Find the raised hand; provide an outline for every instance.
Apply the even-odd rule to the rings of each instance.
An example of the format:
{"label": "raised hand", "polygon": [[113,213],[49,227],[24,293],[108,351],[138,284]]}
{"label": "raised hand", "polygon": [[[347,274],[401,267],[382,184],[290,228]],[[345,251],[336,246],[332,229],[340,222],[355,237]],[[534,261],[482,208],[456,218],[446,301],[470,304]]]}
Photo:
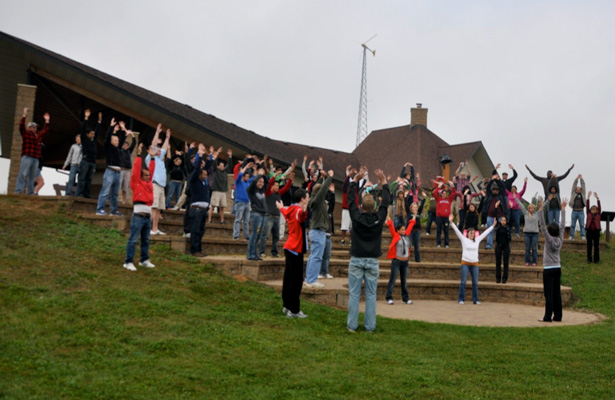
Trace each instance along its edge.
{"label": "raised hand", "polygon": [[113,117],[110,122],[110,126],[115,127],[116,123],[115,118]]}
{"label": "raised hand", "polygon": [[527,183],[528,179],[526,176],[524,179],[524,183]]}
{"label": "raised hand", "polygon": [[227,154],[230,160],[230,157],[231,159],[233,152],[232,154],[232,149],[228,148],[230,149],[227,149]]}
{"label": "raised hand", "polygon": [[162,130],[162,125],[163,124],[159,123],[156,128],[156,134],[159,134]]}
{"label": "raised hand", "polygon": [[86,109],[84,112],[84,119],[87,120],[88,120],[91,114],[91,110],[90,109]]}
{"label": "raised hand", "polygon": [[590,198],[593,192],[591,191],[589,191],[588,196],[588,198]]}
{"label": "raised hand", "polygon": [[568,202],[568,200],[569,199],[566,198],[562,199],[561,206],[561,210],[564,211]]}
{"label": "raised hand", "polygon": [[98,122],[101,122],[103,117],[103,113],[101,112],[99,112],[98,115]]}
{"label": "raised hand", "polygon": [[50,119],[50,115],[49,113],[45,113],[43,116],[44,119],[46,124],[49,124]]}
{"label": "raised hand", "polygon": [[168,140],[171,136],[171,131],[172,130],[168,129],[166,131],[166,137]]}
{"label": "raised hand", "polygon": [[23,110],[23,117],[26,117],[27,115],[28,109],[26,106]]}
{"label": "raised hand", "polygon": [[514,167],[510,164],[508,164],[508,167],[512,170],[514,170]]}
{"label": "raised hand", "polygon": [[277,201],[276,202],[276,206],[278,209],[282,209],[284,206],[283,202],[279,200]]}
{"label": "raised hand", "polygon": [[127,131],[126,130],[125,122],[123,121],[119,121],[119,123],[118,123],[120,127],[123,131]]}

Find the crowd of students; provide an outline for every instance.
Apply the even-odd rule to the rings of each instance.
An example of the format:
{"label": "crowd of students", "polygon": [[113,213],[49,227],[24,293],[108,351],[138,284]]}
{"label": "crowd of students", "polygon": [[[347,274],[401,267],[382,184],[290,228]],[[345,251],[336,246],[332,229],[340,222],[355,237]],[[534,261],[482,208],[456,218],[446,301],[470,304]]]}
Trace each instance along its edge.
{"label": "crowd of students", "polygon": [[[266,243],[271,238],[270,256],[280,258],[279,243],[288,224],[288,238],[283,246],[286,263],[283,294],[284,312],[288,317],[306,318],[298,302],[302,287],[320,288],[325,286],[319,279],[333,278],[328,269],[334,229],[335,189],[332,170],[325,170],[322,156],[308,163],[306,154],[301,165],[304,178],[301,187],[295,185],[296,160],[285,170],[270,158],[248,154],[236,161],[228,148],[225,159],[218,158],[224,151],[193,142],[172,153],[170,147],[171,131],[158,124],[152,142],[147,146],[139,144],[136,159],[131,161],[137,138],[122,122],[112,117],[104,138],[106,165],[96,211],[98,215],[121,215],[118,202],[126,203],[132,191],[133,212],[123,268],[135,272],[134,258],[137,242],[141,241],[140,267],[154,268],[148,253],[150,235],[165,235],[158,227],[164,209],[184,210],[184,236],[190,239],[190,254],[203,258],[202,238],[217,209],[221,225],[226,223],[227,195],[230,189],[228,176],[232,169],[234,184],[232,188],[233,240],[239,240],[241,233],[247,242],[247,259],[259,261],[267,254]],[[391,273],[386,296],[387,304],[393,304],[393,286],[399,274],[401,281],[402,302],[412,304],[407,287],[408,263],[414,249],[414,262],[420,262],[421,220],[425,203],[429,201],[425,234],[430,235],[434,222],[436,226],[436,246],[449,248],[449,226],[462,243],[461,279],[457,302],[464,305],[466,276],[471,273],[473,303],[478,305],[478,248],[484,238],[486,250],[493,249],[495,237],[496,283],[506,284],[509,279],[510,244],[513,236],[520,238],[520,215],[524,215],[525,266],[536,266],[538,234],[541,230],[546,240],[544,260],[544,290],[548,305],[542,321],[561,321],[561,296],[559,290],[560,265],[559,254],[562,243],[566,206],[572,209],[571,240],[575,237],[577,222],[582,240],[587,240],[587,261],[599,263],[600,201],[596,192],[597,205],[591,205],[582,175],[578,175],[572,185],[570,200],[562,199],[559,184],[574,169],[574,164],[561,177],[548,170],[547,177],[539,177],[526,166],[529,173],[544,186],[544,200],[527,205],[521,200],[527,185],[527,177],[520,192],[516,187],[517,171],[509,164],[514,176],[498,172],[499,163],[491,176],[480,181],[475,189],[468,161],[460,163],[450,182],[439,176],[432,179],[429,191],[422,188],[420,177],[410,162],[404,164],[398,177],[393,180],[376,169],[377,183],[370,182],[367,168],[347,166],[342,191],[341,244],[346,244],[350,232],[349,299],[348,330],[357,331],[358,303],[363,281],[366,289],[366,309],[365,326],[368,331],[375,329],[375,294],[383,224],[388,225],[392,239],[387,255],[391,262]],[[63,167],[70,170],[65,194],[91,198],[91,177],[96,169],[97,145],[96,138],[101,134],[103,115],[99,113],[94,129],[89,127],[90,110],[85,110],[81,133],[75,137]],[[24,142],[16,193],[34,194],[40,171],[43,141],[49,130],[50,115],[46,113],[42,130],[35,122],[25,123],[28,109],[24,109],[19,128]],[[310,249],[304,280],[302,270],[303,256]],[[107,201],[111,206],[108,214],[105,209]]]}

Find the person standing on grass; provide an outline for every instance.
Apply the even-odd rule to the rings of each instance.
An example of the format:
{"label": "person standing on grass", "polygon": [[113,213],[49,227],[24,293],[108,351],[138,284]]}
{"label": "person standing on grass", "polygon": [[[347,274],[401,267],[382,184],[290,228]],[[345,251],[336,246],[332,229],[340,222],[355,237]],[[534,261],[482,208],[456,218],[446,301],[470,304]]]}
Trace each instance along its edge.
{"label": "person standing on grass", "polygon": [[[507,283],[508,277],[510,252],[511,232],[508,228],[507,223],[507,218],[503,215],[494,229],[495,243],[496,275],[496,283],[502,282],[503,284]],[[502,274],[502,259],[504,266],[503,276]]]}
{"label": "person standing on grass", "polygon": [[35,194],[35,181],[39,174],[39,161],[42,156],[42,148],[41,150],[42,141],[49,132],[49,126],[50,116],[48,112],[44,114],[45,124],[41,130],[37,131],[38,125],[34,122],[30,122],[26,128],[25,122],[28,110],[28,108],[24,108],[22,118],[19,125],[19,129],[22,137],[21,163],[18,175],[15,193],[19,194],[23,193],[27,183],[26,194],[30,195]]}
{"label": "person standing on grass", "polygon": [[[590,207],[590,199],[592,192],[590,191],[587,198],[587,222],[586,226],[587,248],[587,257],[588,263],[593,262],[597,264],[600,260],[599,243],[601,227],[601,204],[597,193],[594,194],[598,204]],[[593,249],[593,259],[592,256],[592,247]]]}
{"label": "person standing on grass", "polygon": [[300,297],[303,284],[303,256],[307,249],[307,237],[305,231],[305,221],[307,217],[307,209],[310,197],[307,191],[303,189],[298,189],[293,194],[293,203],[286,208],[281,201],[276,201],[276,206],[288,224],[288,238],[284,244],[285,264],[282,293],[283,305],[282,312],[289,318],[305,318],[308,316],[302,312],[300,308]]}
{"label": "person standing on grass", "polygon": [[[171,130],[167,128],[165,141],[160,148],[159,143],[159,136],[162,131],[162,125],[160,122],[157,126],[151,146],[155,149],[155,156],[152,158],[155,160],[156,164],[155,174],[153,175],[154,201],[152,207],[152,235],[165,235],[165,233],[159,230],[158,224],[161,217],[161,213],[165,206],[166,201],[165,194],[165,189],[167,181],[167,175],[165,165],[165,157],[169,148],[169,143],[171,135]],[[149,162],[152,156],[148,155],[145,162]]]}
{"label": "person standing on grass", "polygon": [[544,317],[538,320],[541,322],[561,322],[562,318],[561,279],[561,270],[560,253],[563,242],[565,227],[565,210],[568,199],[561,200],[561,220],[559,224],[555,223],[550,223],[547,227],[545,224],[543,209],[543,201],[539,205],[539,215],[541,223],[540,226],[545,240],[543,258],[544,269],[543,270],[543,288],[545,299],[545,312]]}
{"label": "person standing on grass", "polygon": [[208,210],[210,206],[210,189],[208,179],[208,172],[211,162],[209,158],[205,161],[205,147],[200,145],[195,167],[190,177],[189,183],[191,196],[191,201],[189,210],[191,222],[190,241],[190,254],[196,257],[206,257],[202,250],[202,238],[205,232],[206,221],[208,216]]}
{"label": "person standing on grass", "polygon": [[73,192],[73,188],[76,187],[76,181],[79,171],[79,166],[81,161],[82,155],[81,136],[76,134],[75,139],[75,143],[71,147],[65,162],[61,170],[66,170],[66,168],[70,166],[69,173],[69,177],[66,186],[65,196],[72,196]]}
{"label": "person standing on grass", "polygon": [[[135,158],[131,178],[130,185],[133,192],[133,215],[131,219],[130,234],[127,244],[126,251],[126,258],[123,265],[124,268],[130,271],[137,271],[133,261],[137,242],[141,238],[141,253],[139,265],[148,268],[154,268],[155,266],[149,259],[149,247],[151,223],[151,208],[153,201],[153,192],[152,179],[155,169],[155,162],[150,158],[149,169],[144,168],[142,164],[142,143],[138,148],[139,156]],[[150,157],[155,154],[155,150],[150,147],[149,151]]]}
{"label": "person standing on grass", "polygon": [[325,199],[328,191],[328,188],[332,181],[333,177],[333,170],[328,171],[320,170],[321,179],[325,182],[319,182],[313,185],[311,190],[312,196],[310,200],[309,207],[311,211],[309,237],[311,245],[311,250],[306,267],[306,275],[305,284],[307,287],[320,288],[325,286],[318,281],[318,276],[321,268],[323,255],[326,244],[326,236],[329,229],[329,224],[328,207]]}
{"label": "person standing on grass", "polygon": [[394,304],[393,297],[393,288],[398,274],[400,275],[400,279],[402,298],[403,304],[411,304],[413,303],[409,296],[407,286],[408,264],[410,253],[410,235],[417,221],[413,218],[410,219],[406,227],[404,223],[398,221],[398,223],[394,225],[393,221],[389,217],[386,222],[392,237],[391,243],[387,255],[387,259],[391,259],[391,273],[387,288],[386,299],[387,304],[391,305]]}
{"label": "person standing on grass", "polygon": [[454,231],[461,243],[462,247],[461,274],[461,279],[458,296],[458,303],[462,305],[465,304],[465,290],[468,272],[471,274],[472,282],[472,290],[473,304],[478,305],[481,304],[478,297],[479,249],[480,243],[484,238],[488,236],[495,227],[498,219],[494,219],[493,224],[477,237],[475,237],[476,232],[473,228],[467,229],[467,237],[464,237],[455,224],[452,223],[453,215],[451,214],[449,218]]}
{"label": "person standing on grass", "polygon": [[352,225],[351,237],[352,241],[350,252],[351,257],[348,272],[349,295],[347,329],[351,332],[356,332],[359,322],[359,305],[363,280],[365,284],[365,309],[364,324],[366,331],[373,332],[376,327],[376,300],[377,280],[379,276],[379,263],[378,258],[382,255],[381,244],[383,227],[391,200],[390,192],[386,177],[381,169],[375,170],[375,174],[378,178],[381,191],[381,200],[377,210],[375,200],[372,195],[367,194],[362,198],[361,209],[357,206],[356,199],[358,191],[358,183],[367,173],[367,169],[363,166],[349,185],[348,200]]}
{"label": "person standing on grass", "polygon": [[537,265],[537,247],[539,231],[539,222],[540,220],[536,212],[536,208],[534,204],[528,204],[527,210],[518,197],[514,200],[520,208],[524,215],[525,222],[524,225],[525,260],[525,267],[530,265],[535,266]]}

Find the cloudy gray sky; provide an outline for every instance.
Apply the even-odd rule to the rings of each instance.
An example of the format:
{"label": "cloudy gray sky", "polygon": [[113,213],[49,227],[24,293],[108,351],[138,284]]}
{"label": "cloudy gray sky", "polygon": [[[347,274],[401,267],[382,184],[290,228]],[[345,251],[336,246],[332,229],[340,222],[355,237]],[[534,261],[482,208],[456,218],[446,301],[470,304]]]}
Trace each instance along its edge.
{"label": "cloudy gray sky", "polygon": [[[528,175],[522,165],[526,164],[543,177],[549,168],[561,174],[574,162],[577,166],[561,186],[566,195],[576,174],[583,174],[589,189],[600,192],[604,209],[615,209],[615,190],[611,175],[615,120],[615,1],[426,1],[289,0],[237,1],[116,1],[97,2],[32,0],[27,2],[3,1],[0,5],[0,30],[269,137],[352,152],[355,145],[363,42],[377,33],[369,45],[377,55],[368,59],[368,119],[369,131],[408,124],[411,107],[420,102],[429,109],[428,127],[450,144],[482,140],[494,163],[513,164],[522,178]],[[527,193],[541,191],[539,184],[531,180]]]}

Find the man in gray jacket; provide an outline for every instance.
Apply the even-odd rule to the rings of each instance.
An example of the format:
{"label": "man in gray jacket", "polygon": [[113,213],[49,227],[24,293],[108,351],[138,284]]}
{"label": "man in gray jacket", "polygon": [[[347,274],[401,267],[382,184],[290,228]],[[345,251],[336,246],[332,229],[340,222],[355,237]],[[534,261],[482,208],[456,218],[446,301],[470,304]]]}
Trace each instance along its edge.
{"label": "man in gray jacket", "polygon": [[69,166],[70,166],[68,182],[67,182],[65,194],[67,196],[72,196],[73,192],[73,187],[76,186],[76,181],[79,171],[79,166],[81,162],[82,156],[81,135],[77,134],[75,138],[75,143],[71,147],[68,154],[67,158],[62,168],[64,171]]}

